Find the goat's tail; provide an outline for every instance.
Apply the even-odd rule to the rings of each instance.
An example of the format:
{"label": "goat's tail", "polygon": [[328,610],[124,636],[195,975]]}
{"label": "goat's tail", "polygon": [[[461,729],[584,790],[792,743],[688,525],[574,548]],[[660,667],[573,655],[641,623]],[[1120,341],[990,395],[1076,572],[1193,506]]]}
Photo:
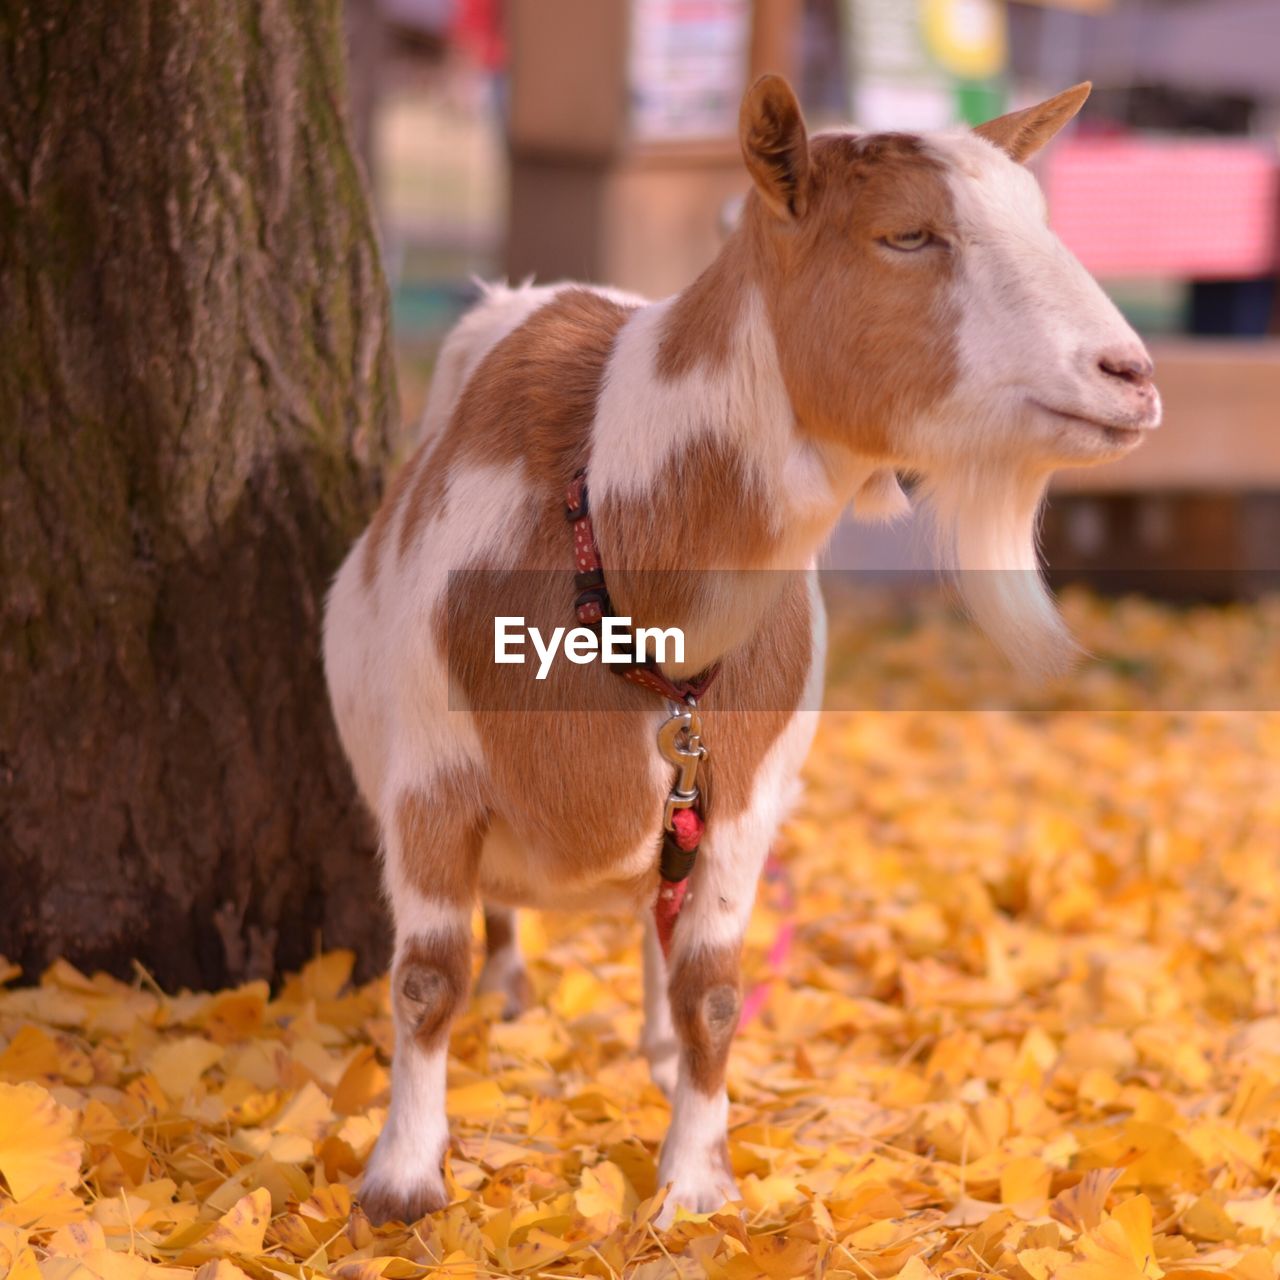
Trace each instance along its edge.
{"label": "goat's tail", "polygon": [[472,281],[479,294],[477,301],[459,320],[445,339],[437,360],[425,409],[415,434],[415,443],[421,444],[438,438],[447,426],[467,381],[486,354],[552,296],[554,287],[534,286],[530,277],[514,288],[503,282],[487,282],[473,276]]}

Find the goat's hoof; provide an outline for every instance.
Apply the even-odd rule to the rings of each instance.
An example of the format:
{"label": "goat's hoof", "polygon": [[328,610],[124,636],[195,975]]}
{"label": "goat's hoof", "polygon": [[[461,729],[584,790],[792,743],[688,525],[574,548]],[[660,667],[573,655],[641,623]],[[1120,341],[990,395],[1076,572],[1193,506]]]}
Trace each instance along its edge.
{"label": "goat's hoof", "polygon": [[410,1225],[427,1215],[443,1209],[450,1201],[442,1180],[438,1175],[435,1179],[426,1179],[414,1186],[404,1188],[382,1183],[376,1183],[362,1188],[359,1197],[360,1204],[371,1223],[377,1225],[395,1221]]}
{"label": "goat's hoof", "polygon": [[666,1199],[656,1221],[657,1227],[664,1229],[672,1225],[678,1208],[694,1214],[712,1213],[741,1198],[737,1185],[731,1177],[727,1179],[719,1169],[713,1171],[707,1170],[707,1177],[677,1177],[669,1187]]}
{"label": "goat's hoof", "polygon": [[679,1208],[697,1214],[712,1213],[741,1198],[731,1167],[726,1142],[722,1140],[694,1152],[678,1154],[665,1148],[660,1159],[658,1176],[659,1184],[668,1186],[667,1196],[656,1222],[659,1227],[670,1227]]}
{"label": "goat's hoof", "polygon": [[497,992],[503,996],[501,1015],[502,1021],[513,1021],[526,1011],[533,1002],[533,988],[525,968],[491,971],[486,967],[481,973],[476,985],[476,993],[482,995]]}

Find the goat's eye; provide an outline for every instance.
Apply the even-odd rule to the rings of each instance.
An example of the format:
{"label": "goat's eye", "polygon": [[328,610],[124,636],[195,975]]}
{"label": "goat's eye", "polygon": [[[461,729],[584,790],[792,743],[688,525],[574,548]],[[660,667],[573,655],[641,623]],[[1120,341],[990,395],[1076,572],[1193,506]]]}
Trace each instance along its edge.
{"label": "goat's eye", "polygon": [[882,242],[890,248],[904,252],[910,252],[918,250],[930,243],[933,238],[929,232],[924,230],[914,230],[906,232],[888,235],[882,238]]}

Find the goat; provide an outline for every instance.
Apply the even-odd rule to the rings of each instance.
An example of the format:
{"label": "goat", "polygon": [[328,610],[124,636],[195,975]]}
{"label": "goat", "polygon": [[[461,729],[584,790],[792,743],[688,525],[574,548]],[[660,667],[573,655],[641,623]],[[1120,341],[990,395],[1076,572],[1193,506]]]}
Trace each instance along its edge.
{"label": "goat", "polygon": [[[708,269],[682,293],[659,303],[584,285],[490,287],[445,343],[418,447],[336,577],[325,615],[325,664],[335,718],[360,791],[380,824],[395,941],[391,988],[396,1037],[389,1116],[365,1172],[361,1199],[370,1218],[412,1220],[444,1205],[446,1055],[450,1023],[468,997],[471,911],[484,901],[488,951],[479,987],[502,992],[510,1016],[529,998],[513,920],[517,906],[645,912],[658,886],[657,849],[672,770],[653,747],[663,703],[597,665],[557,665],[546,682],[524,682],[522,711],[497,705],[512,669],[495,667],[489,638],[495,616],[519,613],[545,630],[572,619],[574,557],[565,516],[565,490],[585,467],[596,540],[617,613],[684,629],[686,653],[672,680],[719,663],[719,682],[701,707],[715,790],[688,897],[665,956],[653,922],[646,919],[644,1052],[674,1108],[658,1164],[666,1210],[712,1211],[737,1194],[726,1151],[725,1065],[740,1009],[739,951],[760,872],[811,740],[824,667],[824,616],[811,565],[845,507],[862,517],[892,515],[907,505],[895,472],[914,472],[975,618],[1023,666],[1045,671],[1069,662],[1073,647],[1038,576],[1033,525],[1050,471],[1121,456],[1160,421],[1147,351],[1110,301],[1048,228],[1044,200],[1023,163],[1080,110],[1088,83],[965,132],[809,135],[786,81],[766,75],[744,96],[740,142],[752,185],[740,222]],[[485,570],[451,593],[449,570]]]}

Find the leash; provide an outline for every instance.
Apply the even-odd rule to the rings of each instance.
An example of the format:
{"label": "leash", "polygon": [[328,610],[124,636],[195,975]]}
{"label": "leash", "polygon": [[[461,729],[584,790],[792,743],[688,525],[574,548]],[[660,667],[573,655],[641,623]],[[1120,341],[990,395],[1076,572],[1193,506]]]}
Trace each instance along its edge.
{"label": "leash", "polygon": [[[709,754],[702,738],[702,723],[698,703],[718,677],[719,662],[689,680],[671,680],[652,658],[642,655],[636,661],[634,650],[631,664],[610,664],[610,670],[629,682],[666,699],[670,713],[657,732],[658,751],[676,770],[675,782],[666,799],[663,812],[663,833],[659,863],[660,884],[653,908],[655,927],[664,956],[668,956],[675,927],[705,829],[705,799],[697,784],[698,770]],[[591,519],[585,469],[576,473],[566,493],[566,516],[572,531],[575,566],[575,613],[584,626],[598,627],[606,616],[616,616],[605,583],[604,573]]]}
{"label": "leash", "polygon": [[761,1013],[768,1001],[773,982],[780,977],[789,958],[795,935],[795,926],[792,918],[796,905],[795,889],[787,864],[772,851],[767,858],[763,877],[764,887],[775,898],[775,907],[783,915],[766,955],[766,963],[770,976],[754,985],[744,1000],[738,1026],[745,1026]]}

